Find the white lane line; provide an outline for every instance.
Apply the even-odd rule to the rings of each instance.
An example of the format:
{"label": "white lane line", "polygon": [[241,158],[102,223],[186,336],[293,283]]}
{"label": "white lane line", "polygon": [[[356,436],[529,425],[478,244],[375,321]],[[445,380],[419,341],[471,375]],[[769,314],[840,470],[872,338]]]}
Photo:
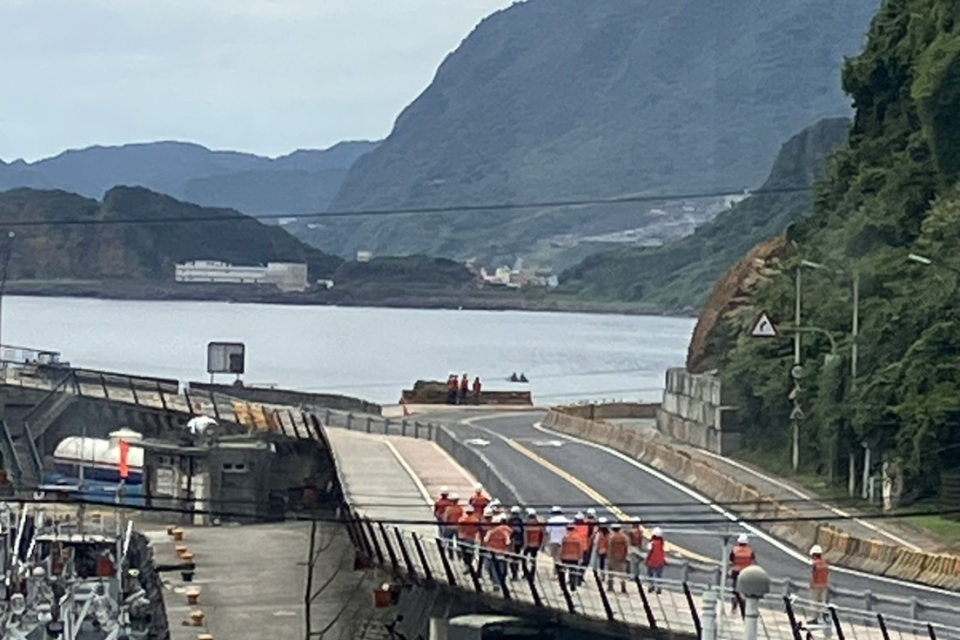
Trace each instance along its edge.
{"label": "white lane line", "polygon": [[427,505],[432,505],[433,501],[429,492],[423,483],[406,460],[389,440],[381,441],[386,445],[401,466],[411,479]]}
{"label": "white lane line", "polygon": [[[710,499],[655,469],[609,447],[584,440],[545,428],[541,423],[535,423],[531,426],[539,431],[603,451],[643,471],[713,510],[724,517],[734,522],[738,521],[739,517],[717,505]],[[910,589],[914,589],[952,598],[960,598],[960,593],[920,584],[832,565],[830,570],[840,573]],[[808,558],[755,526],[741,522],[737,523],[755,536],[765,541],[782,552],[797,560],[805,563],[810,562]]]}
{"label": "white lane line", "polygon": [[867,522],[831,505],[819,501],[807,494],[777,479],[757,471],[738,462],[709,451],[704,450],[699,452],[720,462],[749,473],[771,484],[787,491],[799,498],[817,505],[843,518],[851,521],[889,539],[897,544],[908,548],[913,551],[922,551],[921,547],[882,529],[871,523]]}

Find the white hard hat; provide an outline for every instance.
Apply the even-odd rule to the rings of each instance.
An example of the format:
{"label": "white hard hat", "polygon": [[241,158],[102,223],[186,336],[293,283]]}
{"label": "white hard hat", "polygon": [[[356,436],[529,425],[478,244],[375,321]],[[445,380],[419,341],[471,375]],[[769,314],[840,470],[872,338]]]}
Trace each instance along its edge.
{"label": "white hard hat", "polygon": [[551,513],[558,514],[562,513],[562,508],[559,506],[553,506],[551,509]]}
{"label": "white hard hat", "polygon": [[575,519],[582,520],[584,519],[584,514],[581,512],[577,512],[574,517]]}
{"label": "white hard hat", "polygon": [[494,506],[498,506],[502,504],[501,503],[499,499],[495,498],[490,502],[490,505]]}
{"label": "white hard hat", "polygon": [[810,551],[810,555],[822,555],[823,551],[821,546],[816,544],[811,547]]}
{"label": "white hard hat", "polygon": [[446,486],[442,486],[440,489],[440,493],[441,495],[445,495],[449,493],[449,488]]}
{"label": "white hard hat", "polygon": [[454,501],[459,500],[459,496],[458,494],[454,492],[455,493],[450,494],[449,498]]}
{"label": "white hard hat", "polygon": [[600,523],[598,524],[606,524],[608,521],[609,520],[605,517],[601,517],[598,522]]}
{"label": "white hard hat", "polygon": [[747,534],[740,534],[737,539],[737,543],[742,545],[748,543],[748,538]]}
{"label": "white hard hat", "polygon": [[634,516],[629,518],[630,522],[634,524],[640,524],[642,519],[638,516]]}
{"label": "white hard hat", "polygon": [[587,515],[590,516],[595,516],[596,514],[596,510],[593,508],[588,508],[586,512]]}
{"label": "white hard hat", "polygon": [[480,492],[483,490],[483,486],[481,484],[477,484],[475,487],[475,491],[479,493]]}
{"label": "white hard hat", "polygon": [[521,513],[521,507],[515,505],[511,507],[510,512],[514,514],[518,514]]}
{"label": "white hard hat", "polygon": [[655,527],[652,532],[652,536],[661,537],[662,537],[662,529],[659,527]]}
{"label": "white hard hat", "polygon": [[483,515],[485,516],[489,516],[493,514],[493,509],[492,507],[488,505],[488,506],[484,508]]}
{"label": "white hard hat", "polygon": [[528,515],[535,515],[537,514],[537,510],[535,508],[529,507],[525,510]]}
{"label": "white hard hat", "polygon": [[622,526],[621,523],[617,522],[613,522],[610,526],[611,529],[616,530],[620,530]]}
{"label": "white hard hat", "polygon": [[467,505],[464,510],[467,513],[473,513],[474,511],[474,507],[471,505]]}

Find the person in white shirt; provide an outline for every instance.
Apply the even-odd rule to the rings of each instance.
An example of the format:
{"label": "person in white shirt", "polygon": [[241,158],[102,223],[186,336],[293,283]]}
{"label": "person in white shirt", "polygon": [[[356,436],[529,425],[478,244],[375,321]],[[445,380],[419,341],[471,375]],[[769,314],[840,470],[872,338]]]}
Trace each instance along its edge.
{"label": "person in white shirt", "polygon": [[557,565],[560,561],[560,550],[563,539],[567,532],[568,518],[564,516],[561,507],[555,505],[551,510],[551,514],[547,521],[548,549],[551,557]]}

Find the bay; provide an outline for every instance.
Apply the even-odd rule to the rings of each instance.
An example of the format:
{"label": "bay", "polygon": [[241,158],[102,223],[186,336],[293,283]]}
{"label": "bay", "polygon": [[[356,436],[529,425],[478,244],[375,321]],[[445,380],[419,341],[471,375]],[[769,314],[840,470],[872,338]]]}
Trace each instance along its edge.
{"label": "bay", "polygon": [[[486,390],[529,389],[538,405],[609,399],[659,400],[667,367],[682,366],[695,320],[686,318],[508,311],[471,311],[237,304],[213,302],[161,302],[7,296],[2,299],[2,342],[6,345],[60,351],[74,366],[206,382],[206,345],[211,341],[236,341],[246,343],[246,384],[272,384],[291,389],[340,393],[383,403],[398,403],[401,390],[419,379],[445,380],[450,373],[480,376]],[[513,372],[526,374],[530,385],[511,384],[507,380]],[[233,382],[230,376],[218,376],[218,381]]]}

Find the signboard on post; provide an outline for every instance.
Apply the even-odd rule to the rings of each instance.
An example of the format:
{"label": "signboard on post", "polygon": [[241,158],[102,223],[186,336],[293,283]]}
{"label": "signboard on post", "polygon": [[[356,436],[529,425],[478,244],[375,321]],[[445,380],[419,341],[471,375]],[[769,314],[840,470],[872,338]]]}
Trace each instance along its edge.
{"label": "signboard on post", "polygon": [[779,336],[779,332],[771,320],[766,312],[762,312],[754,324],[751,333],[752,337],[774,338]]}
{"label": "signboard on post", "polygon": [[229,342],[209,342],[207,352],[207,372],[212,376],[219,373],[234,374],[238,377],[244,373],[245,367],[245,343]]}

